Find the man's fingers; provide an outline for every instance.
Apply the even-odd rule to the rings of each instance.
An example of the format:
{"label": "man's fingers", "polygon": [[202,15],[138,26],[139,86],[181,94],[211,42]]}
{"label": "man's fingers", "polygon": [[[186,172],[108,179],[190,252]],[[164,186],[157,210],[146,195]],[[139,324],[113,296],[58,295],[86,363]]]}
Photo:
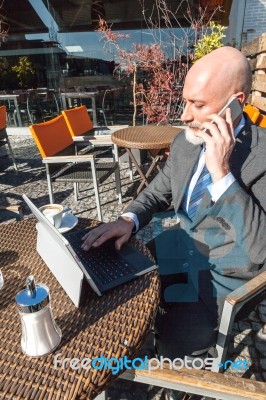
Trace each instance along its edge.
{"label": "man's fingers", "polygon": [[211,137],[207,132],[203,130],[201,131],[199,130],[196,135],[196,136],[201,138],[203,139],[205,143],[211,142]]}
{"label": "man's fingers", "polygon": [[107,240],[111,238],[113,235],[111,231],[110,231],[106,233],[98,232],[96,232],[96,234],[92,236],[87,237],[84,241],[81,247],[84,250],[88,250],[92,247],[97,247],[99,246]]}
{"label": "man's fingers", "polygon": [[90,232],[86,234],[82,237],[83,243],[81,247],[81,248],[85,250],[89,250],[91,246],[102,234],[102,229],[99,229],[100,227],[97,230],[97,228]]}
{"label": "man's fingers", "polygon": [[82,240],[85,240],[90,237],[91,238],[95,238],[95,237],[100,235],[100,234],[106,230],[106,225],[104,224],[100,225],[99,226],[94,228],[87,233],[82,237]]}
{"label": "man's fingers", "polygon": [[[208,125],[208,129],[210,130],[212,135],[217,137],[222,136],[225,140],[230,139],[235,136],[234,135],[233,123],[232,119],[231,112],[230,108],[227,108],[224,117],[218,116],[217,114],[213,114],[207,117],[213,122],[212,126]],[[210,123],[206,123],[202,125],[205,127],[206,126]],[[217,129],[214,128],[216,127]]]}
{"label": "man's fingers", "polygon": [[218,140],[221,138],[226,138],[228,135],[227,129],[227,125],[226,121],[222,118],[214,114],[210,116],[211,122],[206,122],[202,124],[201,128],[204,128],[208,130],[210,134],[209,136],[210,136]]}
{"label": "man's fingers", "polygon": [[103,243],[112,238],[117,238],[117,242],[120,247],[129,239],[132,232],[132,228],[133,222],[122,219],[119,220],[105,224],[99,226],[94,229],[83,237],[84,242],[81,247],[83,250],[88,251],[91,247],[93,248],[101,246]]}
{"label": "man's fingers", "polygon": [[94,229],[82,237],[83,242],[84,241],[81,247],[81,248],[85,250],[89,250],[94,242],[98,240],[104,233],[108,228],[106,225],[102,225]]}
{"label": "man's fingers", "polygon": [[110,230],[104,233],[99,237],[92,243],[92,247],[97,247],[101,245],[106,241],[110,239],[115,236],[113,231]]}
{"label": "man's fingers", "polygon": [[125,234],[121,237],[115,241],[115,248],[118,250],[120,250],[123,244],[127,242],[129,238],[129,236],[127,233]]}

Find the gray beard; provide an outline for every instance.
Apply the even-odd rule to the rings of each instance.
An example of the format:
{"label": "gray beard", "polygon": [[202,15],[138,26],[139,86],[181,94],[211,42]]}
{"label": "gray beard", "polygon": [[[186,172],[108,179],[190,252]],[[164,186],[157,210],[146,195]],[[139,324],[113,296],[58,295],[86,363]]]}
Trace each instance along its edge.
{"label": "gray beard", "polygon": [[195,133],[195,129],[193,129],[187,126],[185,129],[185,136],[187,141],[194,145],[200,145],[204,143],[204,140],[201,138],[196,136]]}

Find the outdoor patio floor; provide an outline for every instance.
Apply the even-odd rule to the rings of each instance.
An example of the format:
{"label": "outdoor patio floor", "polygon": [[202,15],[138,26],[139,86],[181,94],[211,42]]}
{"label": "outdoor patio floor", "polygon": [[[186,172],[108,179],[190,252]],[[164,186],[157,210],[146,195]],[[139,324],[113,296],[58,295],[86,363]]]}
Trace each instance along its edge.
{"label": "outdoor patio floor", "polygon": [[[22,204],[24,218],[28,218],[30,214],[29,210],[22,200],[21,195],[25,193],[39,206],[49,203],[45,169],[33,140],[30,136],[10,136],[11,143],[18,166],[19,172],[15,172],[10,157],[8,157],[4,148],[0,148],[0,205],[15,204]],[[242,358],[251,362],[251,368],[243,374],[238,371],[227,371],[226,373],[232,374],[262,381],[266,379],[266,373],[261,370],[258,353],[254,345],[254,337],[257,331],[261,329],[263,325],[256,311],[245,320],[234,324],[234,339],[230,344],[228,359]],[[121,180],[123,201],[122,205],[118,204],[115,194],[115,179],[111,176],[100,188],[100,196],[104,222],[115,220],[130,201],[139,182],[137,173],[134,177],[134,183],[130,182],[128,164],[124,162],[121,166]],[[71,208],[73,213],[78,217],[93,218],[97,219],[97,215],[92,185],[82,186],[79,201],[75,203],[73,193],[73,186],[57,183],[53,185],[55,197],[55,202]],[[108,400],[163,400],[162,389],[118,379],[108,388]],[[153,228],[151,224],[136,234],[138,239],[145,243],[152,238]],[[151,337],[143,348],[142,355],[148,354],[151,350]]]}

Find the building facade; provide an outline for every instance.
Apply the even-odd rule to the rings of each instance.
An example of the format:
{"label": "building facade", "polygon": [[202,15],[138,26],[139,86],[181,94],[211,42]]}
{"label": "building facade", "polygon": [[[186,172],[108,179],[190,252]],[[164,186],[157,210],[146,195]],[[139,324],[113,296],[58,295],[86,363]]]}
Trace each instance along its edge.
{"label": "building facade", "polygon": [[266,32],[266,0],[233,0],[231,10],[229,17],[229,25],[226,36],[226,41],[227,43],[236,45],[239,49],[244,44],[258,37],[263,33]]}

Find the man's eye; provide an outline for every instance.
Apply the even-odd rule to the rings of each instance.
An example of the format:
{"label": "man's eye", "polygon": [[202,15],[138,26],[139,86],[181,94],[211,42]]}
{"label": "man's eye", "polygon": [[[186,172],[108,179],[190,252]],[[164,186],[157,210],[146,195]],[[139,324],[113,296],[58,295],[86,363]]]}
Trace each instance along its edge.
{"label": "man's eye", "polygon": [[194,106],[197,108],[201,108],[205,105],[201,104],[195,104],[194,102]]}

